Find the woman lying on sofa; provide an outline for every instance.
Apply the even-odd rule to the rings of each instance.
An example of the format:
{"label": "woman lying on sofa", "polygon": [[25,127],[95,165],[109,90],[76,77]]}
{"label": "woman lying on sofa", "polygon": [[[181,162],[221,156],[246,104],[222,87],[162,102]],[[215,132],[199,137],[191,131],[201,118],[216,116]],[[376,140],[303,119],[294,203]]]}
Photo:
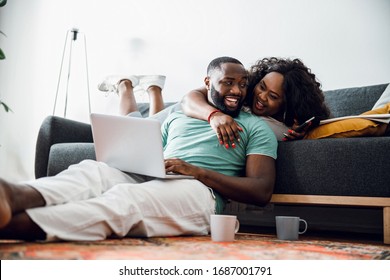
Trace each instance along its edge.
{"label": "woman lying on sofa", "polygon": [[[245,109],[259,116],[268,123],[274,132],[278,140],[288,140],[301,139],[307,130],[316,126],[320,120],[329,118],[329,110],[326,105],[320,83],[316,79],[315,74],[298,59],[292,60],[272,57],[262,59],[249,68],[248,91]],[[116,91],[120,98],[120,111],[121,115],[140,116],[133,92],[134,87],[139,86],[148,92],[150,101],[150,116],[162,122],[171,111],[182,109],[187,115],[208,121],[218,135],[219,141],[227,147],[239,139],[240,128],[236,123],[233,118],[218,111],[206,101],[208,92],[212,95],[214,89],[203,87],[192,91],[185,95],[181,103],[181,107],[177,104],[162,110],[164,106],[162,92],[166,76],[109,76],[97,87],[102,91]],[[317,117],[315,121],[301,133],[293,131],[300,125],[313,116]],[[229,100],[229,96],[224,99],[225,107],[230,102],[234,102],[234,93]]]}

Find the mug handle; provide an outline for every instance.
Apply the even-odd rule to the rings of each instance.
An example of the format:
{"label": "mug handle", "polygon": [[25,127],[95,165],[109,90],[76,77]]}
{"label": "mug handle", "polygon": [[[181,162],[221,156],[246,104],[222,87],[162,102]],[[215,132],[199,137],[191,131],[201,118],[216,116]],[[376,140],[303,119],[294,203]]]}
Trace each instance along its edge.
{"label": "mug handle", "polygon": [[238,220],[239,219],[236,219],[235,232],[236,234],[239,230],[240,224]]}
{"label": "mug handle", "polygon": [[299,222],[303,222],[305,225],[305,227],[303,231],[299,231],[298,233],[300,234],[304,234],[307,230],[308,226],[306,221],[303,219],[299,219]]}

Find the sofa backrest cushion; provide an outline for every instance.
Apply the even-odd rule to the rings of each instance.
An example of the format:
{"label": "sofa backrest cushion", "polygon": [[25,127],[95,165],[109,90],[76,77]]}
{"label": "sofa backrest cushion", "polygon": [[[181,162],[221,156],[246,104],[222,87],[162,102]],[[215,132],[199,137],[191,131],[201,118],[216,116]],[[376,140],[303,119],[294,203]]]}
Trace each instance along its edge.
{"label": "sofa backrest cushion", "polygon": [[324,93],[326,102],[331,112],[331,117],[336,117],[352,115],[359,115],[367,111],[371,110],[374,105],[379,98],[385,90],[388,84],[381,84],[377,85],[349,88],[325,91]]}

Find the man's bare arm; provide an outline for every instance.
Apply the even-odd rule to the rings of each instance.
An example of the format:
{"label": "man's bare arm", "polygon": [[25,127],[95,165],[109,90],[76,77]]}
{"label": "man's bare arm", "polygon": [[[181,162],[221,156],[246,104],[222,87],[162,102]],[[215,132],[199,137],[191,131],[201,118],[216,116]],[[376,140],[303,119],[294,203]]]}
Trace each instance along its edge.
{"label": "man's bare arm", "polygon": [[239,133],[242,129],[238,125],[232,117],[221,112],[215,113],[216,108],[207,102],[207,91],[206,87],[202,87],[191,91],[182,98],[181,105],[183,112],[188,116],[206,121],[210,121],[210,125],[216,133],[220,143],[228,147],[240,138]]}
{"label": "man's bare arm", "polygon": [[225,197],[240,202],[263,206],[265,205],[270,201],[273,191],[275,180],[275,160],[270,157],[262,155],[250,155],[247,157],[246,168],[246,173],[245,177],[236,177],[224,175],[220,173],[206,169],[194,166],[178,159],[170,159],[166,160],[166,166],[168,171],[170,171],[193,176],[200,181],[218,192]]}
{"label": "man's bare arm", "polygon": [[202,87],[191,91],[184,96],[181,101],[181,106],[184,113],[188,116],[199,119],[207,121],[209,116],[211,112],[217,109],[207,102],[207,91],[206,87]]}

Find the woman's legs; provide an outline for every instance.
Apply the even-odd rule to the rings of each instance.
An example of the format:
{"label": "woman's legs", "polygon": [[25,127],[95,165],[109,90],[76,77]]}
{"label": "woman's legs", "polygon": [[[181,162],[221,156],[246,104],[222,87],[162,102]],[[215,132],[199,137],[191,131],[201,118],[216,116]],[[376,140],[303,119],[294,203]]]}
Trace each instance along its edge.
{"label": "woman's legs", "polygon": [[138,111],[138,108],[134,94],[134,88],[138,86],[148,93],[150,103],[149,110],[149,117],[159,112],[164,109],[164,103],[162,95],[162,90],[164,86],[166,77],[161,75],[143,75],[141,76],[108,76],[103,82],[98,85],[98,90],[106,92],[110,92],[112,91],[117,92],[120,98],[119,113],[122,115],[126,115]]}
{"label": "woman's legs", "polygon": [[133,91],[133,86],[131,81],[126,79],[125,80],[121,80],[118,85],[118,93],[120,100],[119,108],[119,112],[120,114],[125,116],[129,114],[130,113],[138,111],[138,107],[136,101]]}
{"label": "woman's legs", "polygon": [[[120,98],[120,102],[119,109],[120,114],[125,116],[130,113],[138,111],[138,108],[134,94],[132,83],[130,80],[125,79],[120,81],[118,85],[118,94]],[[159,112],[164,109],[164,103],[162,95],[162,89],[158,86],[152,85],[146,89],[148,94],[150,103],[149,108],[149,117]]]}
{"label": "woman's legs", "polygon": [[165,108],[164,103],[162,95],[162,91],[165,83],[166,77],[162,75],[144,75],[142,76],[138,76],[139,80],[139,85],[142,89],[148,93],[150,103],[149,108],[149,116],[151,116],[159,112]]}
{"label": "woman's legs", "polygon": [[156,86],[150,86],[147,90],[149,97],[150,104],[149,107],[149,116],[151,116],[159,112],[164,109],[164,103],[162,95],[162,90],[160,87]]}

